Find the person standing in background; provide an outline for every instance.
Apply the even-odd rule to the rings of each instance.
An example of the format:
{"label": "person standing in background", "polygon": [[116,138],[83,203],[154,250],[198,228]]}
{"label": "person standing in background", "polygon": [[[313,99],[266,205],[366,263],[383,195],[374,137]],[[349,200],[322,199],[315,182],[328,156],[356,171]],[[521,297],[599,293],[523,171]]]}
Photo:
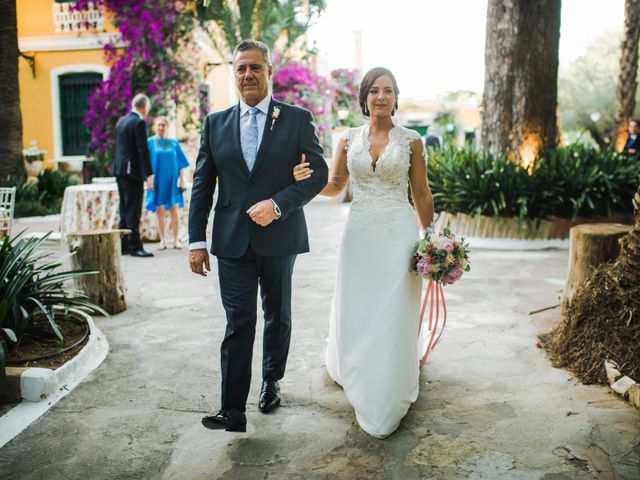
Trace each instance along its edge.
{"label": "person standing in background", "polygon": [[157,116],[154,121],[154,136],[147,139],[153,174],[153,189],[148,189],[146,199],[146,209],[157,213],[158,230],[160,241],[159,250],[166,250],[165,235],[165,211],[169,209],[174,240],[174,248],[178,249],[182,248],[179,238],[180,218],[179,209],[184,207],[183,192],[185,188],[185,183],[182,170],[190,165],[177,140],[168,138],[169,121],[165,116]]}
{"label": "person standing in background", "polygon": [[633,156],[637,155],[640,148],[640,137],[638,136],[639,126],[639,121],[633,118],[629,123],[628,131],[629,133],[624,147],[622,153],[626,155]]}
{"label": "person standing in background", "polygon": [[116,177],[120,201],[119,211],[120,215],[119,228],[131,230],[131,234],[122,236],[121,253],[137,257],[152,257],[153,254],[144,250],[140,237],[140,221],[142,210],[144,184],[146,180],[148,188],[153,188],[153,174],[147,142],[146,125],[145,120],[150,108],[150,100],[145,94],[137,94],[132,101],[132,111],[119,119],[116,125],[116,152],[113,164],[113,173]]}

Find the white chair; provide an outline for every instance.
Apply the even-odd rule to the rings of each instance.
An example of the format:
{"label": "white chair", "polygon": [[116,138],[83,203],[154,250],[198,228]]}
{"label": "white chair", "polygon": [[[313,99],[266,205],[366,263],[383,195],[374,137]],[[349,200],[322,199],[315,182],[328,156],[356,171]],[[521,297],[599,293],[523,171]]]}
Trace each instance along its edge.
{"label": "white chair", "polygon": [[13,219],[16,191],[16,187],[10,187],[6,188],[0,188],[0,239],[11,236],[11,232]]}

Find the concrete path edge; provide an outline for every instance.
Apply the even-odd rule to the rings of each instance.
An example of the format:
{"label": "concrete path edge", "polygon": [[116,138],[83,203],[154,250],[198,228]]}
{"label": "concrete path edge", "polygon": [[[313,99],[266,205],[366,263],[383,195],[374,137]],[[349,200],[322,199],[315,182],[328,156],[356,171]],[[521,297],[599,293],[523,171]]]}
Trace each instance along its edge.
{"label": "concrete path edge", "polygon": [[101,365],[108,353],[109,349],[108,341],[102,332],[95,324],[91,316],[81,313],[86,319],[90,328],[89,340],[77,356],[57,369],[53,370],[42,368],[29,368],[22,373],[20,381],[23,401],[0,418],[0,448],[11,440],[63,398],[87,377],[94,370]]}

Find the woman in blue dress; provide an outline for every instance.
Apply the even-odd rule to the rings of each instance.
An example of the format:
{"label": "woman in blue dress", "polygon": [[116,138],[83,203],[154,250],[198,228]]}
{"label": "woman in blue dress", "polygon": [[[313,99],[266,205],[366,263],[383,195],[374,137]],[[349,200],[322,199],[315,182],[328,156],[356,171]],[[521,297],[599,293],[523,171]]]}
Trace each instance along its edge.
{"label": "woman in blue dress", "polygon": [[185,181],[183,175],[183,170],[190,165],[177,140],[167,138],[169,124],[166,117],[160,116],[155,118],[154,125],[155,135],[147,139],[153,173],[153,188],[147,191],[146,206],[147,210],[157,213],[158,229],[160,240],[159,250],[166,249],[165,236],[165,211],[169,209],[175,249],[182,248],[179,238],[180,216],[179,208],[184,206],[183,192],[185,188]]}

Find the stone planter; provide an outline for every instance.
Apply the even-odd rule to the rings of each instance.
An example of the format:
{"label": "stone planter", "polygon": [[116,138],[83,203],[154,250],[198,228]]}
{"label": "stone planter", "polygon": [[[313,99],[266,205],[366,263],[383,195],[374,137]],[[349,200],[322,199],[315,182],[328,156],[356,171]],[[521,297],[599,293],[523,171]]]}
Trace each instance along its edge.
{"label": "stone planter", "polygon": [[46,150],[37,149],[37,141],[32,140],[29,148],[22,151],[23,158],[26,170],[29,177],[32,177],[33,182],[42,170],[44,157],[47,152]]}
{"label": "stone planter", "polygon": [[29,161],[25,159],[24,162],[28,177],[37,177],[41,173],[43,166],[43,161],[37,160]]}
{"label": "stone planter", "polygon": [[528,240],[563,240],[569,238],[569,231],[572,226],[587,223],[618,223],[629,224],[633,221],[632,217],[617,216],[589,219],[579,218],[574,221],[561,218],[553,218],[546,220],[528,220],[520,223],[518,218],[510,217],[473,216],[461,213],[441,212],[437,218],[435,225],[436,232],[448,226],[455,234],[465,237]]}

